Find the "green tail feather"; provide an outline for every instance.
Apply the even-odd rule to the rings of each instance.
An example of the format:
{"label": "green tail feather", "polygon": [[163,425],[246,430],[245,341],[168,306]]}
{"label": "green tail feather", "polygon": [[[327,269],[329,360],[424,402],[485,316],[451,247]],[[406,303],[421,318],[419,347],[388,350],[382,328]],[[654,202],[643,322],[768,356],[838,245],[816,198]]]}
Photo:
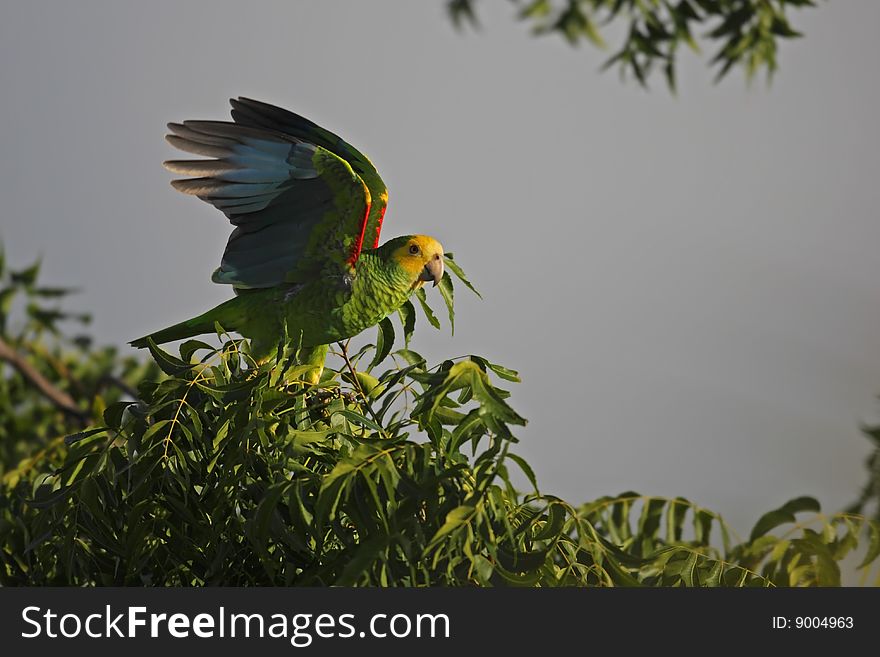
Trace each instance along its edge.
{"label": "green tail feather", "polygon": [[240,299],[236,297],[227,301],[196,317],[174,325],[130,342],[131,346],[138,348],[147,348],[147,339],[151,339],[157,344],[179,340],[207,333],[214,333],[217,322],[226,330],[237,331],[236,320],[241,314],[240,307]]}

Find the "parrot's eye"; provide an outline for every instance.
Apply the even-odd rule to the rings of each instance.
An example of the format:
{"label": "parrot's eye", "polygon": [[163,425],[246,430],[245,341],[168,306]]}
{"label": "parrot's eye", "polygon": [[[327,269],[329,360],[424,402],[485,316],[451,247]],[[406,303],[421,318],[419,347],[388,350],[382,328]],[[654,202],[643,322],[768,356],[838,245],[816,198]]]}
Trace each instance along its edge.
{"label": "parrot's eye", "polygon": [[409,248],[409,253],[413,255],[417,255],[420,251],[420,249],[418,245],[412,244]]}

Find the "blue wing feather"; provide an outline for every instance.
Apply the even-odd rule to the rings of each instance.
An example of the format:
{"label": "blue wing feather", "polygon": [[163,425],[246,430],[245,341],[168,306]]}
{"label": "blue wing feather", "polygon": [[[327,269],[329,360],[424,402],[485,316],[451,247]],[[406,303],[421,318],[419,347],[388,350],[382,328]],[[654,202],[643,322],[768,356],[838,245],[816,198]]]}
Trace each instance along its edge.
{"label": "blue wing feather", "polygon": [[215,282],[231,284],[238,288],[258,288],[303,281],[323,270],[350,266],[353,248],[356,259],[370,203],[370,193],[364,182],[347,161],[299,135],[259,126],[207,121],[187,121],[182,124],[168,124],[173,134],[168,136],[168,142],[184,151],[210,156],[214,159],[168,161],[164,165],[173,172],[192,177],[171,181],[178,191],[197,196],[222,211],[236,227],[230,236],[220,266],[212,278]]}

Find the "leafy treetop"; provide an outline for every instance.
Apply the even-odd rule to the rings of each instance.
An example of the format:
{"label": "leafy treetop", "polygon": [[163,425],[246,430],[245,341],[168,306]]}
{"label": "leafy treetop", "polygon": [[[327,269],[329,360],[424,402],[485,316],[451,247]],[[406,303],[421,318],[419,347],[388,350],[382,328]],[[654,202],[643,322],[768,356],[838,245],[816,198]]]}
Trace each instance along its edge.
{"label": "leafy treetop", "polygon": [[[218,327],[219,346],[192,339],[181,344],[175,354],[151,345],[152,363],[137,365],[62,339],[44,348],[82,381],[117,376],[124,386],[83,386],[80,394],[63,371],[33,353],[44,339],[40,331],[11,332],[6,305],[0,336],[16,356],[0,358],[0,403],[4,404],[0,493],[0,585],[173,585],[780,586],[840,585],[840,560],[860,549],[862,573],[868,578],[880,552],[879,526],[854,513],[822,514],[815,499],[802,496],[762,515],[748,537],[739,537],[717,514],[690,501],[625,492],[576,506],[540,490],[532,468],[516,451],[516,430],[526,422],[512,406],[506,386],[518,382],[518,373],[475,355],[430,364],[410,347],[416,308],[406,305],[398,317],[405,343],[395,349],[395,322],[383,321],[372,344],[339,344],[319,384],[301,384],[295,345],[282,339],[274,361],[256,366],[245,342],[227,335]],[[38,300],[35,269],[5,274],[3,288]],[[13,359],[24,358],[55,390],[48,393]],[[26,321],[47,322],[37,300]],[[58,407],[58,393],[68,394],[76,413]],[[452,314],[452,279],[443,284]]]}

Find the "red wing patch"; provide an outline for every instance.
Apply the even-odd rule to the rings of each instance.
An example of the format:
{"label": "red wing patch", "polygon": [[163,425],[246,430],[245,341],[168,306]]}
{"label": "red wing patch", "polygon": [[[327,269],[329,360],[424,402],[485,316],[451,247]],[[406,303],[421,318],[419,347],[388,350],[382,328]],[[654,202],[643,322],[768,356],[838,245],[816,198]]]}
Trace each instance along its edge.
{"label": "red wing patch", "polygon": [[372,248],[376,248],[379,246],[379,242],[382,225],[384,217],[387,207],[387,205],[382,207],[378,219],[378,223],[377,223],[375,239]]}
{"label": "red wing patch", "polygon": [[371,203],[368,201],[366,205],[366,211],[362,220],[360,228],[360,234],[354,245],[352,252],[347,262],[352,266],[355,265],[359,257],[362,248],[371,207]]}

